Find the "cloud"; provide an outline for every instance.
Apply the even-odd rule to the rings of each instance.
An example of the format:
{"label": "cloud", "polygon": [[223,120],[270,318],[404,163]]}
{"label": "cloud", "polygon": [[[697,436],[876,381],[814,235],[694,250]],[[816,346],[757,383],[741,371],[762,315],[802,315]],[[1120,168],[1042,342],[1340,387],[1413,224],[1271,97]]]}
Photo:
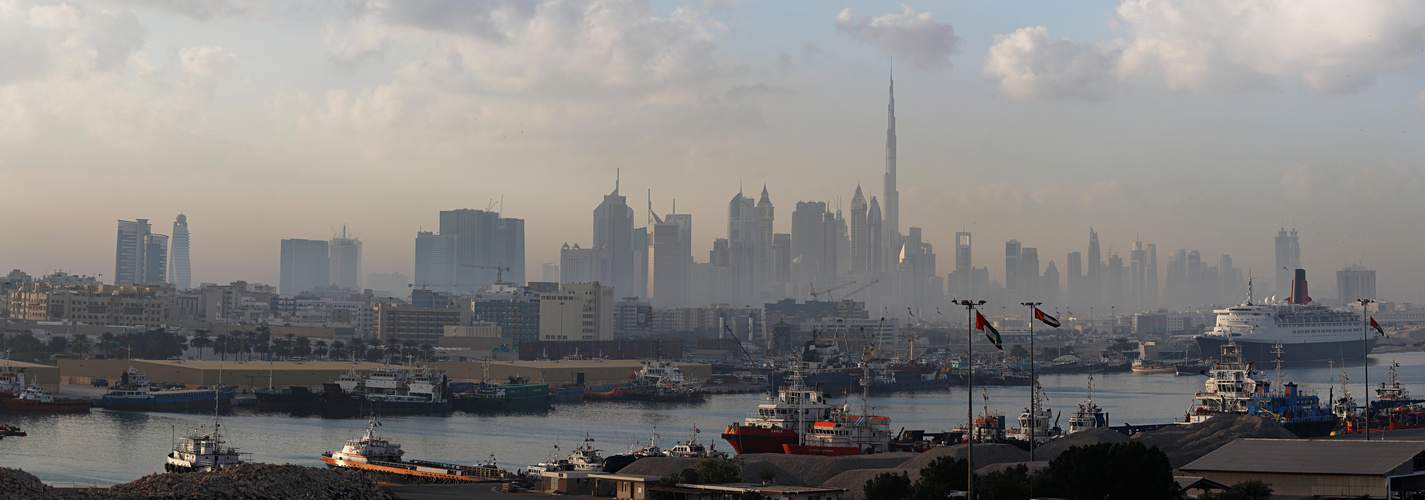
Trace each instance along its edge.
{"label": "cloud", "polygon": [[1278,181],[1277,195],[1286,202],[1304,204],[1320,204],[1345,207],[1368,205],[1379,206],[1383,203],[1394,204],[1417,204],[1425,192],[1425,167],[1414,165],[1363,163],[1311,163],[1294,165],[1284,170]]}
{"label": "cloud", "polygon": [[1047,29],[1041,26],[1021,29],[1007,35],[995,35],[993,44],[989,50],[982,71],[985,77],[998,82],[1001,92],[1008,96],[1020,99],[1050,98],[1069,99],[1102,99],[1110,94],[1116,81],[1117,66],[1121,48],[1112,43],[1098,44],[1081,44],[1068,40],[1051,40]]}
{"label": "cloud", "polygon": [[828,53],[815,44],[809,42],[804,45],[801,53],[803,62],[807,64],[812,64],[825,58],[830,57]]}
{"label": "cloud", "polygon": [[913,65],[921,69],[938,71],[950,69],[949,55],[958,52],[959,39],[950,24],[936,22],[934,15],[928,12],[917,13],[911,7],[902,5],[903,11],[899,14],[888,14],[872,18],[868,15],[854,16],[849,7],[842,10],[836,17],[837,32],[876,46],[889,55],[910,60]]}
{"label": "cloud", "polygon": [[1337,94],[1353,92],[1373,84],[1382,73],[1419,64],[1425,51],[1425,2],[1358,2],[1350,0],[1252,0],[1125,0],[1117,7],[1115,25],[1122,28],[1126,36],[1103,42],[1049,41],[1047,29],[1036,27],[996,36],[983,68],[984,77],[1000,84],[1002,93],[1017,98],[1075,99],[1104,97],[1112,91],[1139,84],[1180,92],[1261,92],[1298,84],[1318,94]]}
{"label": "cloud", "polygon": [[112,71],[120,68],[145,42],[147,30],[131,12],[110,10],[85,6],[22,1],[0,7],[0,60],[0,85],[40,79],[53,75],[67,75],[78,77],[97,71]]}
{"label": "cloud", "polygon": [[202,22],[225,18],[249,18],[263,13],[268,10],[265,2],[249,0],[119,0],[115,3],[139,7],[145,7],[180,15]]}
{"label": "cloud", "polygon": [[220,79],[241,67],[242,63],[236,55],[226,51],[222,47],[206,46],[202,46],[181,49],[178,54],[182,68],[195,84],[201,87],[209,87],[213,85]]}

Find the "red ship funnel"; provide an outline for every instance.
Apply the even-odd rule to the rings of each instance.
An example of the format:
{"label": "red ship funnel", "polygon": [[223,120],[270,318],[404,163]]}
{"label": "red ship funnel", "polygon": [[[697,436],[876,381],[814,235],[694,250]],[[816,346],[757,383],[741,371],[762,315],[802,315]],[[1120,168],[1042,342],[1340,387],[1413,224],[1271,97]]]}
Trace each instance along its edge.
{"label": "red ship funnel", "polygon": [[1295,269],[1294,278],[1291,285],[1292,295],[1287,299],[1288,303],[1303,305],[1308,304],[1313,300],[1309,297],[1306,276],[1306,271],[1303,269]]}

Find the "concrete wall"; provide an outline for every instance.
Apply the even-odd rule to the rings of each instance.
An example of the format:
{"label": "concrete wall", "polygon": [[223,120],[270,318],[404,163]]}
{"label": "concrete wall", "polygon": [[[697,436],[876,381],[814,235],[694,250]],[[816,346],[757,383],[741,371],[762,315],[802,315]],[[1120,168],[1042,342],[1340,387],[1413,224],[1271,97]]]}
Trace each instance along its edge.
{"label": "concrete wall", "polygon": [[[599,361],[588,360],[584,361],[540,361],[490,362],[490,377],[495,380],[504,380],[517,373],[535,382],[545,382],[555,387],[576,381],[579,374],[583,373],[585,385],[622,382],[628,381],[630,374],[642,368],[641,362],[634,360],[613,360]],[[437,367],[456,380],[480,380],[483,376],[483,365],[480,361],[435,363]],[[711,377],[711,366],[705,364],[677,363],[684,376],[696,380],[705,380]]]}

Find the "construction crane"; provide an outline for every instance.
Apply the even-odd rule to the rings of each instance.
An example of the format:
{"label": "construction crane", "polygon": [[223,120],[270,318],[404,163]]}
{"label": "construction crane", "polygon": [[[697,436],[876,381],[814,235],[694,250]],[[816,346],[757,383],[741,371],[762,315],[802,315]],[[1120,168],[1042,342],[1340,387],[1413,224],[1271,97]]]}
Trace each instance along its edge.
{"label": "construction crane", "polygon": [[879,282],[879,279],[865,284],[846,294],[842,298],[842,300],[845,300]]}
{"label": "construction crane", "polygon": [[825,295],[831,298],[831,292],[847,287],[851,286],[857,283],[855,280],[847,283],[835,286],[831,288],[818,292],[815,288],[815,284],[813,281],[810,285],[809,295],[813,297],[814,300],[820,300],[821,295]]}
{"label": "construction crane", "polygon": [[500,266],[477,265],[465,264],[461,264],[462,267],[467,267],[496,270],[497,272],[497,276],[496,283],[504,283],[503,276],[503,272],[512,270],[510,267]]}

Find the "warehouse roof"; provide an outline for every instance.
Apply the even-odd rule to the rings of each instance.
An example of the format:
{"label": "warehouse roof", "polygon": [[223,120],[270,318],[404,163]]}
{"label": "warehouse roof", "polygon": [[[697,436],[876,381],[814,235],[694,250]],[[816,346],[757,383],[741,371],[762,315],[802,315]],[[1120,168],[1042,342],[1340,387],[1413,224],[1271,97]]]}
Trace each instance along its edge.
{"label": "warehouse roof", "polygon": [[1418,457],[1425,458],[1425,442],[1415,441],[1305,440],[1301,439],[1237,439],[1181,468],[1185,473],[1207,471],[1316,474],[1363,475],[1384,475],[1404,464],[1410,464]]}

